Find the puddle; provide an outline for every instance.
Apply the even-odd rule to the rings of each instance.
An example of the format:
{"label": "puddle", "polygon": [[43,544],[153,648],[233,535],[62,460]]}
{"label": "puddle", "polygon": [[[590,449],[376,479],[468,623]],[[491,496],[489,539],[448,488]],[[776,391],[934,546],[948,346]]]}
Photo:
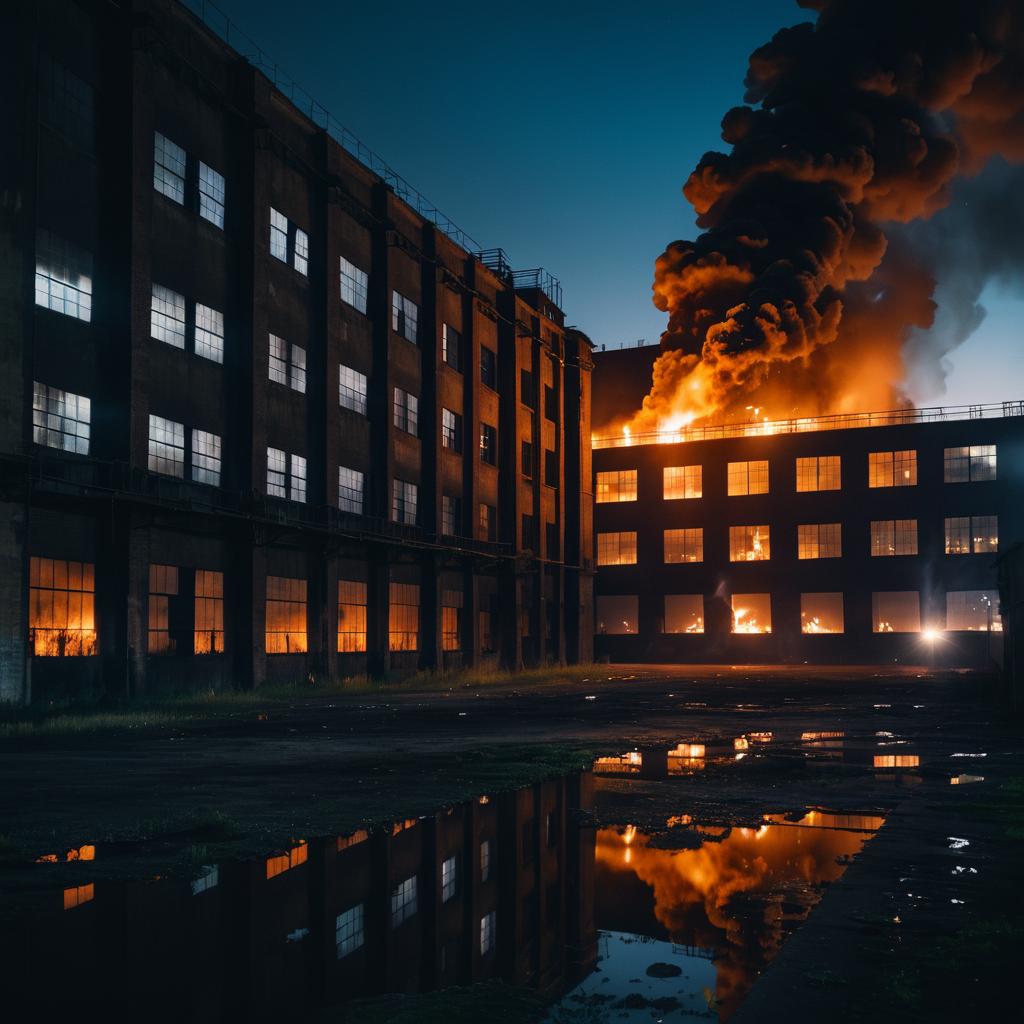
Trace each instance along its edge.
{"label": "puddle", "polygon": [[[493,794],[381,828],[325,837],[300,837],[256,860],[211,863],[204,847],[193,847],[193,868],[174,877],[159,874],[137,881],[115,880],[119,848],[89,843],[41,857],[3,912],[0,949],[7,975],[6,1006],[31,1005],[33,1019],[139,1019],[226,1021],[305,1017],[363,996],[431,991],[498,978],[539,991],[551,1007],[549,1019],[670,1020],[689,1014],[727,1020],[784,942],[883,822],[880,816],[810,808],[800,815],[764,814],[749,827],[728,827],[683,813],[672,814],[656,834],[628,824],[594,828],[592,812],[603,782],[588,771],[505,794]],[[686,739],[659,751],[636,750],[598,762],[600,773],[668,778],[768,747],[772,734],[749,733],[714,743]]]}

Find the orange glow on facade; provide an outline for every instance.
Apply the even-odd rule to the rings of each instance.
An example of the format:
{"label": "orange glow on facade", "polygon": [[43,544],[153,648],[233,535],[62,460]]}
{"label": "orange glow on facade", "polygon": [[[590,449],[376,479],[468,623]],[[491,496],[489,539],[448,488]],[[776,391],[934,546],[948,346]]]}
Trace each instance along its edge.
{"label": "orange glow on facade", "polygon": [[94,884],[90,883],[81,886],[66,888],[63,892],[63,908],[65,911],[73,909],[93,900],[94,898]]}
{"label": "orange glow on facade", "polygon": [[878,768],[915,768],[920,766],[920,759],[919,755],[906,754],[876,754],[873,758],[873,767]]}
{"label": "orange glow on facade", "polygon": [[306,862],[308,858],[308,847],[305,840],[302,840],[286,854],[273,856],[266,859],[266,876],[268,880]]}
{"label": "orange glow on facade", "polygon": [[45,657],[90,656],[97,654],[97,635],[95,619],[94,568],[93,564],[32,557],[30,561],[29,636],[33,655]]}

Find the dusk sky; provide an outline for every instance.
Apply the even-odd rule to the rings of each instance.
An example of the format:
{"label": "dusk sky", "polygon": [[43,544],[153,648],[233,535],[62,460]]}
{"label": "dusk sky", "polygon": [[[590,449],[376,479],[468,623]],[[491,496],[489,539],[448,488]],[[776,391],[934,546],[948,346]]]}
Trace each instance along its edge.
{"label": "dusk sky", "polygon": [[[541,4],[487,5],[461,2],[364,5],[301,1],[286,5],[258,0],[219,0],[219,7],[335,116],[484,247],[503,247],[516,268],[544,266],[562,280],[566,316],[600,345],[658,341],[666,319],[649,300],[654,261],[669,241],[697,234],[692,210],[681,194],[682,184],[706,149],[722,148],[719,123],[727,108],[741,102],[748,54],[781,27],[813,17],[790,0],[745,0],[741,2]],[[970,341],[953,353],[946,393],[917,393],[918,404],[957,404],[1024,397],[1023,292],[1018,280],[989,286],[981,299],[990,313]]]}

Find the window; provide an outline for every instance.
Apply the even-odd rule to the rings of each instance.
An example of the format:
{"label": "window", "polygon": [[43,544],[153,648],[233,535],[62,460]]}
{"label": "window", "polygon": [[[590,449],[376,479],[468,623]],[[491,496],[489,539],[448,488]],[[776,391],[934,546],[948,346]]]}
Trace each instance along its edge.
{"label": "window", "polygon": [[544,456],[544,484],[555,489],[559,486],[559,465],[557,451],[545,449]]}
{"label": "window", "polygon": [[287,386],[300,393],[306,393],[306,350],[300,346],[292,344],[273,334],[269,334],[269,354],[268,375],[270,380]]}
{"label": "window", "polygon": [[695,595],[666,595],[664,611],[665,615],[664,626],[664,633],[704,633],[703,596],[698,594]]}
{"label": "window", "polygon": [[702,465],[689,465],[688,466],[668,467],[663,468],[663,500],[690,499],[702,497]]}
{"label": "window", "polygon": [[770,560],[770,530],[768,525],[757,525],[755,526],[730,526],[729,530],[730,550],[730,562]]}
{"label": "window", "polygon": [[461,415],[443,407],[442,412],[442,443],[443,447],[457,454],[462,453],[462,443],[463,427]]}
{"label": "window", "polygon": [[91,656],[97,653],[94,605],[94,564],[30,557],[29,621],[29,643],[33,655],[48,657]]}
{"label": "window", "polygon": [[759,594],[733,594],[731,598],[732,623],[731,632],[735,634],[763,634],[772,632],[770,594]]}
{"label": "window", "polygon": [[881,557],[914,555],[918,554],[917,535],[917,519],[903,520],[871,521],[871,553],[873,557]]}
{"label": "window", "polygon": [[195,482],[220,487],[222,457],[222,441],[219,435],[193,428],[191,435],[192,452],[191,469],[191,479]]}
{"label": "window", "polygon": [[534,468],[534,450],[532,442],[521,441],[521,470],[524,477],[533,478]]}
{"label": "window", "polygon": [[170,630],[170,600],[179,594],[178,567],[152,564],[149,566],[148,621],[147,651],[151,654],[172,654],[176,645]]}
{"label": "window", "polygon": [[180,478],[184,477],[185,444],[184,435],[184,425],[152,414],[149,416],[148,469],[153,472]]}
{"label": "window", "polygon": [[991,515],[984,516],[945,517],[945,554],[952,555],[979,553],[994,553],[998,551],[998,517]]}
{"label": "window", "polygon": [[219,870],[217,865],[203,865],[199,877],[192,879],[190,886],[192,895],[196,896],[217,886],[219,881]]}
{"label": "window", "polygon": [[342,301],[365,315],[367,309],[368,285],[368,274],[344,257],[340,257],[340,293]]}
{"label": "window", "polygon": [[837,490],[841,489],[841,465],[840,456],[815,456],[796,459],[796,491],[803,492]]}
{"label": "window", "polygon": [[35,278],[34,288],[36,305],[87,322],[91,321],[92,275],[92,254],[49,232],[40,228],[37,232]]}
{"label": "window", "polygon": [[185,197],[186,153],[184,149],[177,145],[157,131],[154,135],[154,189],[178,204],[183,206]]}
{"label": "window", "polygon": [[637,532],[602,532],[597,534],[597,559],[598,565],[624,565],[637,563]]}
{"label": "window", "polygon": [[338,915],[336,919],[336,955],[339,960],[349,955],[363,946],[365,941],[364,924],[364,904],[360,903]]}
{"label": "window", "polygon": [[389,589],[389,650],[393,652],[418,650],[420,585],[391,582]]}
{"label": "window", "polygon": [[33,440],[35,444],[83,455],[89,455],[90,435],[91,401],[87,398],[33,381]]}
{"label": "window", "polygon": [[596,473],[596,503],[611,503],[637,500],[637,470],[631,470],[604,471]]}
{"label": "window", "polygon": [[997,451],[995,445],[974,445],[976,446],[948,448],[944,449],[944,482],[948,483],[995,480],[997,476]]}
{"label": "window", "polygon": [[480,952],[481,956],[485,956],[491,952],[494,948],[496,940],[496,911],[491,911],[481,917],[480,922]]}
{"label": "window", "polygon": [[270,228],[269,249],[271,256],[285,263],[291,263],[295,270],[304,276],[308,274],[309,243],[307,233],[289,221],[282,213],[272,207],[270,207]]}
{"label": "window", "polygon": [[554,522],[545,522],[546,557],[550,560],[554,560],[559,557],[560,539],[560,532],[558,524]]}
{"label": "window", "polygon": [[480,874],[481,882],[485,882],[490,879],[492,867],[492,841],[489,839],[482,841],[480,845]]}
{"label": "window", "polygon": [[418,436],[418,397],[396,386],[393,393],[393,412],[394,426],[414,436]]}
{"label": "window", "polygon": [[498,454],[497,447],[497,435],[496,428],[486,423],[481,423],[480,430],[480,457],[482,462],[496,467]]}
{"label": "window", "polygon": [[1002,631],[1002,623],[999,613],[999,592],[995,590],[975,590],[971,591],[948,591],[946,597],[946,629],[952,631]]}
{"label": "window", "polygon": [[224,322],[222,313],[201,303],[195,303],[195,323],[194,346],[195,353],[202,357],[218,363],[223,363],[224,345]]}
{"label": "window", "polygon": [[94,148],[95,124],[94,92],[92,86],[44,53],[39,54],[39,117],[41,122],[61,134],[70,141],[89,151]]}
{"label": "window", "polygon": [[479,518],[478,524],[479,528],[479,539],[492,542],[496,541],[497,533],[496,508],[486,503],[480,503],[478,508]]}
{"label": "window", "polygon": [[288,262],[288,222],[286,217],[271,207],[270,212],[270,254],[283,262]]}
{"label": "window", "polygon": [[193,651],[195,655],[224,653],[224,579],[222,571],[196,570],[195,575]]}
{"label": "window", "polygon": [[527,369],[520,369],[520,403],[531,409],[535,409],[536,405],[536,391],[534,379],[532,372]]}
{"label": "window", "polygon": [[497,390],[497,363],[495,351],[481,344],[480,355],[480,362],[481,382],[486,386],[492,390]]}
{"label": "window", "polygon": [[844,632],[844,618],[843,595],[838,592],[801,594],[801,629],[804,634],[838,634]]}
{"label": "window", "polygon": [[917,591],[904,592],[876,592],[872,594],[873,633],[920,632],[920,624],[919,595]]}
{"label": "window", "polygon": [[462,519],[462,507],[461,498],[456,496],[442,495],[442,534],[446,536],[458,536],[461,532],[460,527]]}
{"label": "window", "polygon": [[523,514],[521,518],[521,545],[524,550],[533,551],[537,551],[536,517],[531,514]]}
{"label": "window", "polygon": [[339,403],[341,407],[347,408],[365,416],[367,412],[367,376],[347,366],[340,364],[339,369]]}
{"label": "window", "polygon": [[364,473],[344,466],[339,466],[338,501],[338,508],[343,511],[362,515],[364,496]]}
{"label": "window", "polygon": [[294,269],[304,276],[308,276],[309,244],[307,233],[301,229],[295,228],[295,235],[293,261],[293,265]]}
{"label": "window", "polygon": [[602,635],[636,635],[638,631],[638,595],[599,595],[596,599],[597,632]]}
{"label": "window", "polygon": [[490,609],[480,609],[478,615],[479,639],[481,653],[494,653],[493,621],[494,615]]}
{"label": "window", "polygon": [[746,462],[728,462],[728,495],[733,496],[751,495],[768,493],[769,489],[768,464],[766,460]]}
{"label": "window", "polygon": [[544,390],[544,398],[545,418],[554,423],[558,423],[558,392],[556,388],[545,385]]}
{"label": "window", "polygon": [[462,341],[460,333],[447,323],[442,323],[442,357],[445,364],[457,371],[461,371],[462,360],[461,351]]}
{"label": "window", "polygon": [[354,653],[365,652],[367,647],[367,586],[365,582],[345,580],[338,580],[338,626],[337,649],[338,653]]}
{"label": "window", "polygon": [[412,876],[399,884],[391,893],[391,926],[396,927],[417,913],[417,876]]}
{"label": "window", "polygon": [[307,580],[269,576],[266,580],[265,652],[269,654],[288,654],[303,653],[307,651]]}
{"label": "window", "polygon": [[899,486],[915,486],[917,482],[917,450],[899,450],[901,451],[869,452],[869,488],[877,488]]}
{"label": "window", "polygon": [[442,591],[442,649],[446,651],[457,651],[461,649],[461,624],[464,596],[462,591],[446,589]]}
{"label": "window", "polygon": [[670,529],[664,531],[664,559],[665,563],[699,562],[703,561],[703,528],[686,528],[684,529]]}
{"label": "window", "polygon": [[392,508],[392,518],[394,522],[409,525],[417,525],[418,486],[414,483],[394,478],[393,483]]}
{"label": "window", "polygon": [[224,226],[225,202],[225,180],[222,175],[200,160],[198,169],[199,215],[222,230]]}
{"label": "window", "polygon": [[456,894],[456,857],[452,856],[443,861],[441,878],[442,888],[442,903],[449,902]]}
{"label": "window", "polygon": [[276,497],[287,498],[293,501],[305,503],[306,499],[306,481],[307,463],[305,457],[288,453],[272,447],[267,447],[267,495]]}
{"label": "window", "polygon": [[306,479],[307,463],[306,458],[292,453],[289,457],[289,497],[292,501],[304,503],[306,499]]}
{"label": "window", "polygon": [[186,325],[186,308],[185,297],[161,285],[153,283],[151,295],[151,337],[180,349],[185,349]]}
{"label": "window", "polygon": [[841,535],[841,523],[826,523],[824,524],[802,524],[798,526],[798,559],[838,558],[842,556]]}
{"label": "window", "polygon": [[418,337],[418,307],[416,303],[396,291],[392,290],[392,329],[401,336],[413,343],[417,343]]}

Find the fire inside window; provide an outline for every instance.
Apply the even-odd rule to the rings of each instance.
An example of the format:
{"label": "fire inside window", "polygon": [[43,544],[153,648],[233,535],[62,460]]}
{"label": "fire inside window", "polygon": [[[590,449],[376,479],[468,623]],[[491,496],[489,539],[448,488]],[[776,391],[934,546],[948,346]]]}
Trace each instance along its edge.
{"label": "fire inside window", "polygon": [[637,501],[637,470],[618,470],[598,472],[596,476],[596,503],[608,503],[632,501]]}
{"label": "fire inside window", "polygon": [[663,468],[663,500],[694,499],[702,497],[702,465],[688,465],[687,466],[667,467]]}
{"label": "fire inside window", "polygon": [[338,653],[352,653],[365,652],[367,645],[367,586],[365,582],[344,580],[338,580],[338,626],[337,649]]}
{"label": "fire inside window", "polygon": [[628,565],[637,563],[637,533],[633,531],[603,532],[597,534],[597,559],[598,565]]}
{"label": "fire inside window", "polygon": [[29,636],[32,653],[36,656],[89,656],[97,654],[94,601],[94,564],[30,557]]}
{"label": "fire inside window", "polygon": [[150,654],[169,654],[174,652],[176,645],[176,638],[171,635],[170,620],[171,600],[179,595],[178,568],[174,566],[151,564],[149,568],[148,627],[147,649]]}
{"label": "fire inside window", "polygon": [[806,634],[840,634],[844,632],[844,607],[842,592],[827,592],[823,593],[801,593],[801,631]]}
{"label": "fire inside window", "polygon": [[456,651],[461,650],[461,630],[464,596],[462,591],[445,589],[442,593],[442,649],[446,651]]}
{"label": "fire inside window", "polygon": [[917,519],[871,521],[871,553],[873,557],[903,556],[918,555],[917,530]]}
{"label": "fire inside window", "polygon": [[407,584],[391,582],[389,589],[389,650],[393,652],[414,651],[418,649],[420,597],[420,588],[418,584]]}
{"label": "fire inside window", "polygon": [[746,462],[728,462],[728,495],[735,496],[765,494],[769,492],[769,473],[767,460]]}
{"label": "fire inside window", "polygon": [[901,592],[876,592],[872,594],[872,616],[874,633],[899,633],[920,631],[920,608],[919,593],[915,590]]}
{"label": "fire inside window", "polygon": [[809,492],[841,489],[841,456],[813,456],[796,459],[796,491],[801,492]]}
{"label": "fire inside window", "polygon": [[899,450],[901,451],[869,452],[869,488],[912,486],[917,485],[917,450]]}
{"label": "fire inside window", "polygon": [[731,599],[732,625],[731,632],[738,634],[764,634],[772,632],[771,608],[770,594],[765,593],[755,594],[732,594]]}
{"label": "fire inside window", "polygon": [[699,562],[703,561],[703,528],[685,528],[664,530],[664,559],[665,563]]}
{"label": "fire inside window", "polygon": [[224,577],[222,571],[196,570],[195,577],[193,650],[196,655],[224,653]]}
{"label": "fire inside window", "polygon": [[266,582],[266,612],[265,649],[267,654],[285,654],[306,653],[307,647],[307,580],[268,576]]}
{"label": "fire inside window", "polygon": [[802,560],[825,558],[838,558],[842,556],[841,533],[841,523],[826,523],[824,524],[799,524],[798,529],[798,558]]}
{"label": "fire inside window", "polygon": [[638,595],[599,595],[596,599],[597,632],[606,635],[636,635],[638,631]]}
{"label": "fire inside window", "polygon": [[730,561],[734,562],[743,561],[761,561],[770,559],[770,529],[768,525],[755,525],[753,526],[730,526],[729,530],[730,550]]}
{"label": "fire inside window", "polygon": [[959,555],[975,553],[994,553],[998,551],[998,517],[993,515],[963,517],[946,517],[944,521],[945,535],[945,554],[950,555]]}
{"label": "fire inside window", "polygon": [[683,633],[700,634],[705,632],[704,618],[703,595],[699,594],[690,595],[666,595],[664,599],[665,606],[664,633]]}

